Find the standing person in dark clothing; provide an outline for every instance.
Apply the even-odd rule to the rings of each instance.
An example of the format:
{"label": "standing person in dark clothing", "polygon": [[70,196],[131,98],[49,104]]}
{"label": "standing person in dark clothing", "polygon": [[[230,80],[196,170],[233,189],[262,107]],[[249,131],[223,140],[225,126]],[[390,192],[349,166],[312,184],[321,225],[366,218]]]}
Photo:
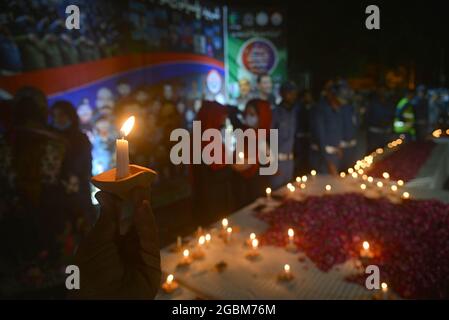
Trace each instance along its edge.
{"label": "standing person in dark clothing", "polygon": [[282,98],[281,102],[273,111],[272,129],[278,129],[279,145],[279,155],[278,153],[279,162],[278,171],[275,175],[271,176],[271,184],[273,188],[278,188],[292,180],[294,172],[294,148],[296,129],[297,95],[297,88],[296,84],[290,81],[288,81],[282,84],[280,91]]}
{"label": "standing person in dark clothing", "polygon": [[413,102],[415,117],[415,125],[416,137],[418,141],[423,141],[426,137],[428,132],[429,114],[429,105],[427,97],[426,90],[424,86],[419,86],[417,89],[417,94]]}
{"label": "standing person in dark clothing", "polygon": [[328,85],[324,90],[320,103],[311,110],[310,115],[310,132],[311,136],[310,153],[310,161],[311,167],[321,173],[334,175],[338,175],[338,170],[340,166],[343,154],[340,146],[343,138],[343,129],[341,112],[340,108],[341,104],[337,95],[337,88],[332,85]]}
{"label": "standing person in dark clothing", "polygon": [[39,257],[46,257],[51,261],[58,260],[61,250],[61,246],[58,240],[64,229],[64,205],[64,193],[60,185],[61,172],[65,154],[65,146],[64,141],[47,127],[47,101],[45,95],[40,91],[31,87],[24,87],[17,92],[14,101],[14,128],[0,138],[0,261],[8,264],[13,273],[20,270]]}
{"label": "standing person in dark clothing", "polygon": [[395,107],[392,101],[388,96],[385,87],[379,87],[374,96],[367,107],[367,111],[365,115],[365,121],[367,128],[367,152],[370,153],[374,151],[378,148],[383,148],[391,139]]}
{"label": "standing person in dark clothing", "polygon": [[302,95],[300,104],[298,105],[297,114],[296,128],[295,151],[295,170],[296,174],[301,175],[306,174],[311,169],[309,165],[309,150],[310,146],[309,123],[309,112],[313,107],[315,103],[311,92],[307,89]]}
{"label": "standing person in dark clothing", "polygon": [[66,145],[66,155],[63,168],[62,177],[62,184],[67,195],[67,209],[70,210],[71,215],[70,219],[74,227],[85,221],[90,224],[95,221],[95,215],[91,200],[90,185],[90,179],[92,171],[92,164],[91,145],[87,136],[80,130],[79,119],[74,106],[69,101],[56,101],[52,107],[52,125],[61,136],[65,139]]}

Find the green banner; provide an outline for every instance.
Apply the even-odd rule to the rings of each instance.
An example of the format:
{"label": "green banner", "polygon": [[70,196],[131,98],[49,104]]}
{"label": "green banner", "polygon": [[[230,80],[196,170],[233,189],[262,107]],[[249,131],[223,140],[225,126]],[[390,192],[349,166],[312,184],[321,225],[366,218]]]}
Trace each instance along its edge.
{"label": "green banner", "polygon": [[228,97],[231,101],[239,96],[239,87],[238,82],[243,79],[248,79],[251,84],[252,95],[257,96],[256,81],[257,76],[261,74],[267,74],[271,75],[274,85],[274,93],[277,94],[280,84],[287,79],[287,45],[285,27],[286,23],[285,19],[286,15],[280,9],[272,8],[252,8],[250,9],[229,7],[227,11],[226,64],[227,80]]}

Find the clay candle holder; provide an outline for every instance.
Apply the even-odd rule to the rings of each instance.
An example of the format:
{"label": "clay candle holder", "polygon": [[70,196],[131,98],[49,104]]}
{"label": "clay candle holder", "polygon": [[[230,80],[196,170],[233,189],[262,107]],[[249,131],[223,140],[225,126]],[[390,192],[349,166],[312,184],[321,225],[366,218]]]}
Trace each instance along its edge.
{"label": "clay candle holder", "polygon": [[96,187],[102,191],[107,192],[116,196],[122,200],[120,230],[120,234],[125,234],[127,231],[131,223],[132,214],[134,211],[134,205],[131,199],[132,191],[136,188],[141,187],[150,192],[150,186],[156,175],[156,172],[150,169],[132,164],[128,166],[129,170],[129,174],[125,177],[120,179],[116,178],[117,171],[116,168],[107,171],[92,177],[91,181]]}

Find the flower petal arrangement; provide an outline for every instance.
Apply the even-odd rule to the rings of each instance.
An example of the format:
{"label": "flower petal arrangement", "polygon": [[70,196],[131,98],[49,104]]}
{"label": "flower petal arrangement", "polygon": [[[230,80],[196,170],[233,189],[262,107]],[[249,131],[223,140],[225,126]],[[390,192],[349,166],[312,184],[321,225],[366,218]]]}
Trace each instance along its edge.
{"label": "flower petal arrangement", "polygon": [[390,287],[403,298],[422,299],[449,299],[449,206],[437,200],[407,200],[398,204],[389,202],[386,198],[370,199],[356,193],[307,197],[304,201],[287,200],[278,208],[270,212],[258,212],[254,214],[269,225],[268,230],[260,237],[261,245],[271,245],[283,247],[287,244],[287,230],[292,227],[295,231],[295,243],[298,249],[306,254],[320,270],[325,271],[352,258],[359,258],[360,250],[363,241],[368,241],[374,256],[369,263],[379,266],[382,279],[387,281]]}

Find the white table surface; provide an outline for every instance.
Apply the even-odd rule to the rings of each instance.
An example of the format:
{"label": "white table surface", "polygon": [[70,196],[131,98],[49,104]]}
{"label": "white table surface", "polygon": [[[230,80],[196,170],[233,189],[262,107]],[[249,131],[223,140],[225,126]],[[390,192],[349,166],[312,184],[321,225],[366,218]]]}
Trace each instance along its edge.
{"label": "white table surface", "polygon": [[[181,253],[171,251],[168,247],[161,251],[162,265],[163,272],[173,273],[181,286],[180,292],[170,295],[162,294],[157,297],[163,299],[192,299],[196,298],[209,299],[372,299],[373,293],[362,286],[345,280],[346,276],[355,273],[361,273],[355,268],[356,261],[348,261],[344,264],[335,266],[328,272],[321,271],[302,253],[291,253],[282,248],[271,246],[264,246],[260,248],[260,258],[255,261],[248,260],[245,255],[249,250],[244,244],[250,233],[262,234],[269,226],[254,216],[252,209],[262,203],[270,204],[265,210],[276,207],[279,203],[262,198],[238,211],[228,217],[230,226],[240,229],[238,233],[233,233],[231,243],[227,244],[218,236],[221,229],[221,224],[217,223],[206,230],[212,234],[212,240],[206,251],[204,260],[195,260],[187,269],[178,269],[177,265],[181,258]],[[323,176],[308,179],[306,190],[297,190],[293,195],[284,187],[275,193],[287,193],[292,197],[299,200],[310,195],[321,195],[325,193],[325,185],[330,184],[332,187],[331,194],[353,192],[362,192],[359,185],[364,182],[348,177],[344,179],[337,177]],[[449,191],[425,189],[405,186],[400,191],[408,191],[412,198],[419,199],[434,198],[449,203]],[[285,263],[291,264],[291,272],[296,276],[291,282],[282,283],[277,280],[277,276],[282,270]],[[379,192],[374,185],[365,191],[365,195],[372,197],[379,197]],[[226,270],[220,273],[215,270],[214,266],[222,260],[227,264]],[[196,238],[191,237],[190,246],[191,252],[196,244]],[[386,194],[387,186],[384,194],[400,201],[399,197],[395,197],[390,193]],[[304,257],[304,263],[298,260],[299,255]],[[388,181],[382,180],[386,185]]]}

